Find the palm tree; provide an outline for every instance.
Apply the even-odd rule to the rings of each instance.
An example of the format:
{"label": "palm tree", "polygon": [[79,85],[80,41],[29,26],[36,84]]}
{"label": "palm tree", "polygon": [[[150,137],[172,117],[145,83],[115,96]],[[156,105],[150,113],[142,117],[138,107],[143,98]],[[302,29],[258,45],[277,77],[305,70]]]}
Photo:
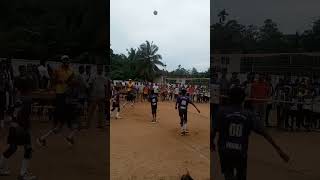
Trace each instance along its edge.
{"label": "palm tree", "polygon": [[227,13],[225,9],[224,9],[218,14],[219,20],[220,23],[224,23],[226,19],[226,17],[230,14]]}
{"label": "palm tree", "polygon": [[136,77],[137,79],[137,75],[136,70],[138,65],[137,56],[137,50],[132,48],[129,51],[127,48],[127,52],[128,54],[126,58],[127,59],[127,63],[128,69],[126,69],[130,72],[126,72],[132,77]]}
{"label": "palm tree", "polygon": [[161,66],[164,67],[164,63],[162,61],[161,63],[162,56],[159,54],[157,54],[159,47],[152,42],[146,41],[145,43],[141,44],[138,50],[138,71],[140,75],[144,77],[145,80],[149,80],[150,81],[154,80],[154,78],[160,75],[161,71],[161,69],[157,66]]}

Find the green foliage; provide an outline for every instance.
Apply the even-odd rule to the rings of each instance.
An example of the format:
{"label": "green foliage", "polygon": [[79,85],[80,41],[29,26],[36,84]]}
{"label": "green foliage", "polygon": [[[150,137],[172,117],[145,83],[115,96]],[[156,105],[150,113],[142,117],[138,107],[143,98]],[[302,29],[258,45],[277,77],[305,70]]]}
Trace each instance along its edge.
{"label": "green foliage", "polygon": [[300,35],[299,33],[294,34],[290,35],[283,34],[279,29],[277,23],[270,19],[266,19],[261,27],[259,27],[252,25],[247,26],[240,24],[235,20],[231,19],[228,19],[228,13],[224,10],[216,14],[219,18],[219,22],[212,25],[211,28],[211,48],[215,50],[233,50],[245,52],[286,52],[309,51],[320,51],[320,19],[313,23],[313,27],[309,30],[307,30]]}
{"label": "green foliage", "polygon": [[196,68],[192,68],[191,70],[188,70],[179,65],[178,68],[170,72],[164,71],[162,68],[166,66],[162,61],[162,56],[159,54],[157,54],[159,47],[151,42],[147,41],[142,44],[136,49],[130,48],[132,49],[127,50],[127,54],[115,54],[113,50],[110,47],[111,67],[111,78],[117,80],[125,80],[130,79],[144,81],[152,81],[161,76],[180,77],[209,78],[209,69],[204,72],[198,72]]}
{"label": "green foliage", "polygon": [[104,26],[102,22],[106,22],[107,17],[104,13],[103,3],[94,2],[87,0],[70,0],[66,1],[58,0],[53,1],[45,0],[1,0],[0,5],[0,18],[1,22],[0,27],[0,53],[1,57],[10,56],[17,58],[35,59],[52,58],[62,54],[67,54],[73,57],[77,57],[86,52],[92,52],[92,50],[106,46],[107,42],[102,43],[98,40],[107,40],[101,30],[106,31],[107,24]]}

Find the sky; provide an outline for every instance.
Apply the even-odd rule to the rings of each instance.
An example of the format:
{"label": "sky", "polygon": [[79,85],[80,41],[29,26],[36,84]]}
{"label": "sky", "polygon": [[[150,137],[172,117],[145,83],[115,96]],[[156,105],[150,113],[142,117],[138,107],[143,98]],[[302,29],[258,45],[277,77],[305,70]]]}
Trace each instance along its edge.
{"label": "sky", "polygon": [[230,15],[230,18],[236,19],[241,23],[246,25],[253,24],[258,26],[262,25],[265,19],[269,18],[275,21],[278,25],[280,30],[285,33],[289,33],[302,32],[307,29],[310,29],[313,21],[320,18],[320,13],[319,9],[320,5],[320,0],[211,0],[211,23],[218,22],[217,13],[221,10],[225,8]]}
{"label": "sky", "polygon": [[[186,69],[190,69],[194,67],[199,71],[206,71],[210,66],[210,0],[110,0],[110,29],[111,47],[115,53],[122,53],[126,54],[126,49],[136,48],[147,40],[159,46],[159,53],[163,57],[162,61],[167,65],[166,69],[170,71],[175,69],[180,65]],[[153,15],[154,10],[158,11],[158,16]]]}

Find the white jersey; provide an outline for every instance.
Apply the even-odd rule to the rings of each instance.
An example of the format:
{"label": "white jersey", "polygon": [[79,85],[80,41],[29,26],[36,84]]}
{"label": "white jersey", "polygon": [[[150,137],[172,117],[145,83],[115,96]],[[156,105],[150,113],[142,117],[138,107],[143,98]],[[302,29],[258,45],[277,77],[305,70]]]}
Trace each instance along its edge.
{"label": "white jersey", "polygon": [[320,113],[320,96],[316,96],[314,99],[313,110],[313,112]]}
{"label": "white jersey", "polygon": [[211,94],[210,97],[211,97],[210,99],[211,103],[215,104],[219,104],[220,102],[220,84],[211,84],[210,87],[211,85],[210,90]]}
{"label": "white jersey", "polygon": [[303,108],[303,109],[308,110],[312,110],[312,100],[313,102],[312,96],[307,96],[303,98],[303,103],[304,101]]}

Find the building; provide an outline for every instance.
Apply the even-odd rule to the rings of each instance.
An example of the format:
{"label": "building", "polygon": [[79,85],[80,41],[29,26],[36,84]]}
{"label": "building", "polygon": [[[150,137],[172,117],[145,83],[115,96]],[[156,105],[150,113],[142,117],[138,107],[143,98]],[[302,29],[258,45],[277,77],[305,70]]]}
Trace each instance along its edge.
{"label": "building", "polygon": [[242,74],[250,72],[257,72],[268,73],[278,75],[294,75],[292,76],[300,75],[304,75],[308,76],[313,75],[320,75],[320,52],[314,52],[312,53],[290,53],[250,54],[213,54],[211,57],[211,69],[216,72],[220,72],[225,71],[229,74],[233,72],[238,72]]}
{"label": "building", "polygon": [[193,78],[177,77],[166,77],[165,80],[166,83],[172,84],[176,84],[191,85],[198,85],[209,86],[209,80],[211,79],[207,78]]}

